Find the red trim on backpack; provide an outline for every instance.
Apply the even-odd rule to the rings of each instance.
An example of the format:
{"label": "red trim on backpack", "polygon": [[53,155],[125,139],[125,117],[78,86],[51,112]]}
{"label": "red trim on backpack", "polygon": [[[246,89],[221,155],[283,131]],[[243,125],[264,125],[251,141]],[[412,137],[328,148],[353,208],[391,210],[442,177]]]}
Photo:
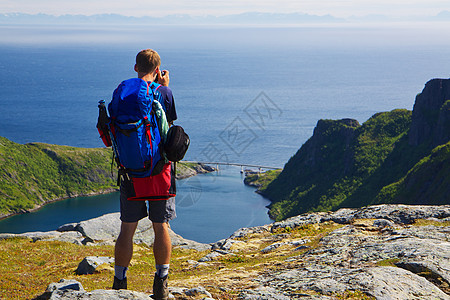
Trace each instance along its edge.
{"label": "red trim on backpack", "polygon": [[[149,123],[148,118],[146,115],[144,118],[145,122],[146,120],[145,124],[146,128],[145,129],[147,140],[150,146],[150,152],[153,153],[153,147],[151,139],[151,134],[150,130],[151,126],[150,121]],[[150,160],[150,165],[153,166],[153,155],[151,155]]]}
{"label": "red trim on backpack", "polygon": [[170,194],[169,192],[171,185],[171,163],[164,164],[163,170],[159,174],[147,177],[141,178],[131,178],[132,182],[135,192],[135,197],[129,197],[128,200],[141,201],[150,200],[148,201],[166,200],[171,197],[175,197],[175,194]]}
{"label": "red trim on backpack", "polygon": [[106,133],[99,128],[97,128],[103,143],[104,143],[105,146],[108,147],[112,146],[112,143],[110,137],[108,133]]}

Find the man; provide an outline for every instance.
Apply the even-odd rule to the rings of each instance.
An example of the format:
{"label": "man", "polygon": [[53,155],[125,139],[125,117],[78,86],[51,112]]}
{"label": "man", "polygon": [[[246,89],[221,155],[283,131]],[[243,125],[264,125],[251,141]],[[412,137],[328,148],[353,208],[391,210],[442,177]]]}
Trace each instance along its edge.
{"label": "man", "polygon": [[[133,186],[129,180],[122,180],[120,187],[120,195],[121,229],[115,245],[115,272],[113,289],[127,289],[127,278],[126,274],[133,254],[133,237],[139,220],[148,216],[152,223],[155,236],[153,248],[156,266],[156,271],[153,286],[153,299],[168,299],[168,294],[167,281],[170,263],[171,251],[171,241],[168,228],[168,222],[176,217],[175,206],[175,198],[172,197],[166,200],[150,201],[134,201],[126,200],[134,193]],[[156,51],[149,49],[145,49],[137,54],[134,69],[137,73],[138,77],[148,83],[156,81],[162,85],[157,89],[162,96],[166,115],[167,121],[170,125],[177,117],[172,92],[168,86],[170,80],[168,70],[160,71],[161,62],[160,57]],[[174,178],[175,174],[172,173],[172,183],[174,186]]]}

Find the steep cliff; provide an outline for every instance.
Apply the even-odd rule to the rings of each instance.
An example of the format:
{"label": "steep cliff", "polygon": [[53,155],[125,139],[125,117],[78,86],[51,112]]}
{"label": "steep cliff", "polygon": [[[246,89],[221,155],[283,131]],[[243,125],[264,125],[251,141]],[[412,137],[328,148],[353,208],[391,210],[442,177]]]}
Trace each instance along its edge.
{"label": "steep cliff", "polygon": [[274,180],[260,188],[260,192],[272,200],[270,211],[271,216],[278,220],[309,211],[333,210],[342,207],[360,207],[366,205],[384,203],[431,204],[450,204],[450,155],[449,151],[450,127],[450,80],[434,79],[426,84],[423,92],[417,96],[414,111],[398,110],[376,114],[362,125],[355,120],[348,119],[338,120],[319,120],[313,135],[286,164],[283,170]]}
{"label": "steep cliff", "polygon": [[430,145],[432,148],[445,143],[450,140],[450,80],[446,79],[433,79],[428,82],[422,92],[416,96],[412,118],[411,128],[408,136],[410,145],[417,146],[425,143]]}

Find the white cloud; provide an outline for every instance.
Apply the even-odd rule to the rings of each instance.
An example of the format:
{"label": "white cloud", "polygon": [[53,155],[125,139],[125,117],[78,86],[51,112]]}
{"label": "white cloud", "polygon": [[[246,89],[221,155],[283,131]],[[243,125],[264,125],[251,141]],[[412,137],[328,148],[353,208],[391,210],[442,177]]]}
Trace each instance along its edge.
{"label": "white cloud", "polygon": [[317,0],[240,0],[195,0],[191,1],[171,0],[164,1],[142,0],[125,1],[121,0],[42,0],[1,0],[0,5],[0,13],[16,12],[33,13],[43,13],[59,15],[64,14],[88,14],[114,13],[135,16],[163,16],[173,14],[207,15],[207,14],[218,15],[233,14],[252,11],[282,13],[297,12],[321,15],[329,14],[340,17],[347,17],[353,15],[384,14],[390,16],[396,16],[435,15],[443,10],[450,10],[450,1],[446,0]]}

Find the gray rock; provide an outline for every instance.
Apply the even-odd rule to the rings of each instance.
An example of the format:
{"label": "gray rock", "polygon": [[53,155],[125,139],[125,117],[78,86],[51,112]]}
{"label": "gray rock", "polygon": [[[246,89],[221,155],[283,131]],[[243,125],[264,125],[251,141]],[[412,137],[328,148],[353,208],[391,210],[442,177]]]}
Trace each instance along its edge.
{"label": "gray rock", "polygon": [[99,266],[103,264],[110,264],[114,262],[114,258],[108,257],[88,256],[90,257],[85,257],[79,264],[77,268],[76,272],[78,275],[82,275],[93,274],[97,268]]}
{"label": "gray rock", "polygon": [[[81,222],[76,225],[76,230],[80,232],[84,236],[89,238],[95,241],[115,239],[119,235],[121,221],[119,220],[120,213],[110,213],[96,218]],[[141,224],[141,228],[136,230],[138,234],[142,228]]]}
{"label": "gray rock", "polygon": [[239,295],[239,299],[248,300],[287,300],[291,299],[291,298],[278,292],[278,291],[271,287],[269,287],[261,286],[257,288],[252,290],[248,289],[242,291]]}
{"label": "gray rock", "polygon": [[1,233],[0,236],[0,240],[5,240],[14,238],[18,237],[25,238],[27,237],[19,236],[17,234],[7,233]]}
{"label": "gray rock", "polygon": [[40,241],[57,241],[68,242],[81,245],[84,238],[80,233],[76,232],[63,232],[63,233],[56,231],[50,231],[48,232],[30,232],[19,234],[0,234],[0,240],[4,239],[17,238],[31,239],[33,242]]}
{"label": "gray rock", "polygon": [[356,209],[342,208],[335,212],[334,212],[327,216],[322,219],[321,218],[321,222],[328,221],[332,221],[339,224],[349,224],[355,219],[355,215],[357,211]]}
{"label": "gray rock", "polygon": [[355,218],[362,219],[381,219],[381,218],[390,220],[397,224],[412,224],[415,220],[433,218],[442,219],[450,216],[450,205],[433,206],[417,205],[388,205],[384,204],[382,205],[376,205],[362,208],[355,213]]}
{"label": "gray rock", "polygon": [[212,261],[216,258],[221,256],[222,254],[218,252],[214,251],[215,252],[212,252],[203,257],[198,261],[201,262],[207,262]]}
{"label": "gray rock", "polygon": [[430,239],[437,240],[450,241],[450,226],[412,226],[412,227],[395,230],[392,234],[394,237],[398,235],[398,238],[411,237],[422,239]]}
{"label": "gray rock", "polygon": [[193,260],[188,260],[187,262],[191,265],[188,267],[194,269],[199,267],[202,266],[207,266],[207,263],[203,262],[201,262]]}
{"label": "gray rock", "polygon": [[378,220],[374,220],[373,225],[375,227],[382,228],[389,227],[393,227],[395,224],[391,221],[384,219],[376,219]]}
{"label": "gray rock", "polygon": [[296,241],[291,241],[288,243],[294,246],[298,246],[303,245],[310,242],[310,240],[305,238],[306,239],[294,240]]}
{"label": "gray rock", "polygon": [[54,231],[51,231],[47,232],[30,232],[19,234],[17,235],[32,239],[34,243],[35,242],[39,240],[54,240],[58,238],[61,234],[60,232]]}
{"label": "gray rock", "polygon": [[416,299],[437,299],[448,300],[450,297],[424,278],[415,274],[399,268],[391,267],[376,267],[365,269],[363,273],[356,274],[342,279],[360,290],[378,299],[405,299],[411,300]]}
{"label": "gray rock", "polygon": [[180,296],[185,295],[185,290],[186,292],[187,288],[171,287],[169,285],[169,292],[175,296]]}
{"label": "gray rock", "polygon": [[171,237],[172,244],[173,246],[177,246],[184,249],[190,249],[198,251],[205,251],[210,249],[212,245],[208,244],[201,243],[191,240],[185,239],[181,236],[177,234],[170,229],[169,228],[169,233]]}
{"label": "gray rock", "polygon": [[70,223],[62,225],[56,230],[60,232],[71,231],[75,231],[76,229],[76,225],[77,227],[78,223]]}
{"label": "gray rock", "polygon": [[123,299],[146,300],[150,300],[149,295],[142,293],[133,291],[125,290],[95,290],[90,292],[86,292],[83,287],[79,282],[75,280],[70,280],[62,279],[57,283],[51,283],[47,288],[46,292],[36,299],[63,300],[112,300]]}
{"label": "gray rock", "polygon": [[63,292],[59,291],[55,291],[48,300],[113,300],[124,299],[143,300],[147,300],[151,299],[147,294],[139,292],[127,290],[95,290],[90,292],[67,291]]}
{"label": "gray rock", "polygon": [[268,246],[261,250],[262,253],[267,253],[272,251],[286,244],[287,243],[275,243],[273,244]]}
{"label": "gray rock", "polygon": [[288,227],[292,229],[297,228],[295,227],[311,224],[316,224],[320,222],[321,222],[322,217],[326,215],[326,213],[314,213],[310,214],[305,214],[289,218],[283,221],[273,223],[271,230],[273,232],[278,229],[286,228]]}
{"label": "gray rock", "polygon": [[442,219],[450,217],[450,205],[433,206],[419,205],[388,205],[384,204],[382,205],[377,205],[365,207],[358,209],[350,209],[344,208],[326,215],[322,217],[321,222],[329,221],[333,221],[340,224],[350,224],[355,219],[386,219],[398,224],[412,224],[415,220],[422,219],[427,219],[431,218]]}
{"label": "gray rock", "polygon": [[238,243],[242,243],[242,241],[238,241],[231,238],[227,238],[229,239],[225,239],[218,241],[211,246],[212,251],[213,250],[217,250],[230,251],[231,248],[233,244]]}
{"label": "gray rock", "polygon": [[[90,242],[112,243],[117,237],[119,235],[121,223],[120,219],[120,213],[110,213],[112,214],[107,214],[100,217],[85,221],[83,221],[73,226],[73,224],[67,224],[60,227],[66,230],[74,227],[74,229],[82,234],[85,238],[83,244]],[[151,221],[147,218],[140,220],[134,236],[134,243],[139,244],[143,243],[150,246],[154,244],[154,234]],[[203,251],[210,248],[209,244],[198,243],[198,242],[185,239],[171,230],[169,228],[169,232],[172,241],[172,245],[187,249],[194,249],[198,251]]]}
{"label": "gray rock", "polygon": [[208,297],[212,297],[210,293],[203,287],[199,286],[201,287],[196,287],[185,291],[185,294],[188,296],[193,296],[206,295]]}
{"label": "gray rock", "polygon": [[259,226],[247,228],[241,228],[234,232],[229,238],[232,239],[236,239],[243,238],[249,235],[254,234],[262,233],[270,231],[269,226],[270,225],[265,225],[263,226]]}
{"label": "gray rock", "polygon": [[57,283],[52,283],[47,287],[46,292],[50,292],[51,293],[55,291],[62,291],[71,290],[85,292],[85,291],[83,287],[79,281],[73,280],[62,279]]}
{"label": "gray rock", "polygon": [[[375,234],[366,231],[362,228],[348,225],[335,230],[321,239],[319,246],[295,257],[288,258],[286,262],[294,262],[300,266],[290,270],[285,270],[268,276],[260,277],[256,281],[273,288],[278,292],[283,292],[293,296],[291,292],[296,290],[311,291],[322,294],[342,293],[348,290],[359,290],[379,299],[450,299],[450,297],[432,283],[436,280],[449,284],[450,278],[450,228],[442,226],[409,226]],[[375,267],[379,261],[395,261],[398,267]],[[416,274],[429,274],[431,282]]]}

